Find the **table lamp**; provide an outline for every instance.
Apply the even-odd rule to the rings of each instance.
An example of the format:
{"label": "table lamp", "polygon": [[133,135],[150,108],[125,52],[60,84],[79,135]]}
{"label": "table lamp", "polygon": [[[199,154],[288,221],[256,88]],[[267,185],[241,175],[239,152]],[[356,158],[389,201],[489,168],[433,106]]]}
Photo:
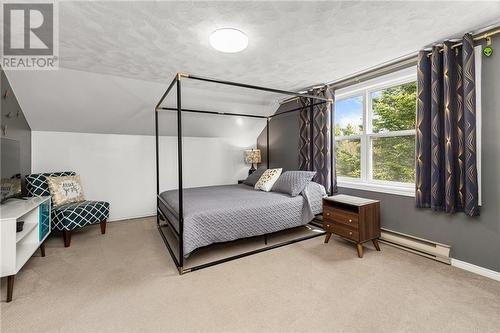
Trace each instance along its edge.
{"label": "table lamp", "polygon": [[261,163],[261,153],[260,149],[249,149],[251,150],[246,150],[244,151],[245,163],[250,164],[251,164],[251,168],[249,170],[249,175],[253,173],[256,169],[255,164]]}

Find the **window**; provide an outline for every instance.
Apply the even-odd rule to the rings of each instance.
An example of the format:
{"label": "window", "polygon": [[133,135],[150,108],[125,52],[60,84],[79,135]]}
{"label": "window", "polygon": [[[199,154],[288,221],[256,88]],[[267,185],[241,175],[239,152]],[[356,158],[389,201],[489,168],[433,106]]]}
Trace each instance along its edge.
{"label": "window", "polygon": [[357,178],[361,177],[361,135],[363,131],[363,115],[364,105],[362,96],[354,96],[336,102],[335,113],[336,111],[335,135],[336,139],[337,169],[338,176]]}
{"label": "window", "polygon": [[413,196],[415,179],[415,133],[416,111],[416,67],[407,69],[353,86],[338,90],[336,94],[335,116],[336,165],[339,186],[373,190]]}

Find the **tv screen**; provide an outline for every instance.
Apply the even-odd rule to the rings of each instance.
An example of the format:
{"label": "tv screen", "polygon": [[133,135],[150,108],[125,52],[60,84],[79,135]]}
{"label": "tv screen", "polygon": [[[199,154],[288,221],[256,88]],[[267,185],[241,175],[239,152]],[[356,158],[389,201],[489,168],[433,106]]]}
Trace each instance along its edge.
{"label": "tv screen", "polygon": [[6,138],[1,138],[1,200],[2,202],[7,199],[12,197],[21,196],[21,183],[20,150],[20,142],[15,140]]}

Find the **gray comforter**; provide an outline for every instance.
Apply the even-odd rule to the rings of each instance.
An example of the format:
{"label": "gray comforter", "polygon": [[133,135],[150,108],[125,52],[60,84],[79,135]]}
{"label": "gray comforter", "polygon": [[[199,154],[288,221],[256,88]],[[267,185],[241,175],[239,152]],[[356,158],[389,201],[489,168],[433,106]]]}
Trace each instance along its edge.
{"label": "gray comforter", "polygon": [[[322,197],[326,195],[324,187],[312,181],[300,195],[293,197],[283,193],[259,191],[250,186],[242,184],[191,188],[184,190],[184,256],[188,257],[190,253],[196,249],[210,244],[266,234],[306,224],[322,211]],[[178,190],[161,192],[160,208],[178,231]]]}

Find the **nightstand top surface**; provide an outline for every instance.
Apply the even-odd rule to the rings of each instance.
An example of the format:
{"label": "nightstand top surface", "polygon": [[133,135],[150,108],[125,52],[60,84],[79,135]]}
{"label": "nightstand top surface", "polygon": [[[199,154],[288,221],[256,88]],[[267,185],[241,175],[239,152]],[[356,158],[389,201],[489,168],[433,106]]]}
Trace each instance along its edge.
{"label": "nightstand top surface", "polygon": [[330,196],[323,199],[329,201],[342,203],[357,206],[362,206],[374,203],[379,202],[379,200],[375,200],[369,199],[353,196],[341,194],[338,195]]}

